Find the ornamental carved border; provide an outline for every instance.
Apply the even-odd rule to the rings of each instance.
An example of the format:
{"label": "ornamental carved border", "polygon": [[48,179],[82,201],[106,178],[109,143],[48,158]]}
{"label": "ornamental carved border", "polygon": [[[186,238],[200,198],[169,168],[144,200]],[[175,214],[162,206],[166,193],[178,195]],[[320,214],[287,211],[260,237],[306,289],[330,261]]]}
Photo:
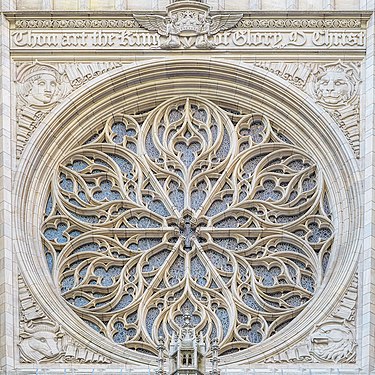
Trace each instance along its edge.
{"label": "ornamental carved border", "polygon": [[[244,15],[242,20],[238,23],[238,27],[251,28],[284,28],[288,29],[299,28],[311,28],[356,29],[362,27],[363,21],[359,18],[327,18],[317,19],[295,18],[282,19],[280,18],[255,18]],[[133,16],[129,16],[121,19],[88,19],[84,18],[76,19],[71,19],[67,18],[61,19],[45,19],[41,18],[27,19],[16,19],[15,24],[15,28],[20,29],[37,29],[41,28],[52,29],[77,28],[95,28],[102,29],[121,28],[138,29],[140,25]]]}

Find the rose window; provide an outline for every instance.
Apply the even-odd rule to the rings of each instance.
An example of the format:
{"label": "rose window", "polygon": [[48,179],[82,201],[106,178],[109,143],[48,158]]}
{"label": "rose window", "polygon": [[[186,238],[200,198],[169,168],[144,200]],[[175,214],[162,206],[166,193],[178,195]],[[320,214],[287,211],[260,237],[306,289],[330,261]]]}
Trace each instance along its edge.
{"label": "rose window", "polygon": [[164,336],[168,344],[173,331],[178,332],[185,313],[189,313],[196,330],[209,345],[211,339],[218,338],[221,355],[253,347],[284,329],[307,305],[322,284],[329,259],[334,230],[323,175],[317,164],[300,148],[295,146],[277,126],[261,115],[240,113],[221,108],[209,101],[196,97],[170,99],[151,111],[132,115],[112,116],[81,145],[67,153],[54,172],[42,227],[42,235],[47,263],[54,283],[70,306],[90,328],[121,346],[155,355],[159,336]]}

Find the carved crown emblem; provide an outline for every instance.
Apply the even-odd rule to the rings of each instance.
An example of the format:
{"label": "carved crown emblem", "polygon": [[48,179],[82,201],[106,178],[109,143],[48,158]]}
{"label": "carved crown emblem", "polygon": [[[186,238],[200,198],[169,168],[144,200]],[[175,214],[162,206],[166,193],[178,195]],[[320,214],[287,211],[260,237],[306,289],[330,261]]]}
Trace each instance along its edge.
{"label": "carved crown emblem", "polygon": [[196,37],[195,47],[203,49],[215,47],[207,38],[221,31],[227,30],[234,27],[242,18],[244,14],[236,14],[216,15],[211,17],[209,13],[210,7],[201,1],[195,0],[177,0],[166,6],[167,16],[151,15],[134,15],[134,17],[140,25],[150,31],[155,31],[160,35],[168,39],[160,46],[163,48],[179,48],[181,45],[180,37]]}

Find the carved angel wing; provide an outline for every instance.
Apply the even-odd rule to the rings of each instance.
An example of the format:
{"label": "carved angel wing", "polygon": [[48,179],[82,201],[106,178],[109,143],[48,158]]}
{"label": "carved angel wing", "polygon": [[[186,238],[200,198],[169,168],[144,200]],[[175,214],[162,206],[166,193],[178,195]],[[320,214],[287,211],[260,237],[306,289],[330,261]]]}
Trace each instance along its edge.
{"label": "carved angel wing", "polygon": [[213,35],[221,31],[227,30],[235,26],[240,21],[243,16],[243,14],[229,14],[225,15],[218,15],[214,16],[211,18],[209,34]]}
{"label": "carved angel wing", "polygon": [[161,35],[166,36],[168,36],[166,20],[165,17],[156,15],[134,15],[134,17],[139,24],[146,29],[150,31],[155,31]]}

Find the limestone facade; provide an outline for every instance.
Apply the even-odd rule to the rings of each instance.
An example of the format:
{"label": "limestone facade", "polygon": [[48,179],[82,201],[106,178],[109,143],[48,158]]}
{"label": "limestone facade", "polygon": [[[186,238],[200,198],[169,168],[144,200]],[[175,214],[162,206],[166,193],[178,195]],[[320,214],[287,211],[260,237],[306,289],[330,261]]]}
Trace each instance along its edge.
{"label": "limestone facade", "polygon": [[270,1],[178,0],[170,1],[2,0],[1,12],[0,252],[0,366],[3,374],[143,374],[168,372],[168,361],[160,360],[160,353],[173,346],[188,314],[192,342],[204,349],[206,370],[217,374],[217,355],[221,374],[375,374],[375,157],[375,29],[373,0]]}

